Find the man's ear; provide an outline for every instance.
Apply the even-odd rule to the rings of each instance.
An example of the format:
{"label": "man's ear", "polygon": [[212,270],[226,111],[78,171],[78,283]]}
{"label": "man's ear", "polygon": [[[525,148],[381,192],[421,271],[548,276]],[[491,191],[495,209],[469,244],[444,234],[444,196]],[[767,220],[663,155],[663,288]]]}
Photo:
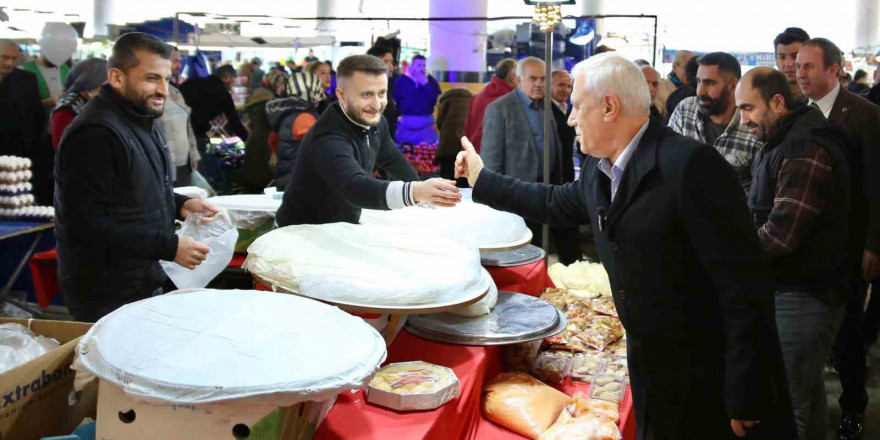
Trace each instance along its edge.
{"label": "man's ear", "polygon": [[114,88],[119,89],[123,89],[125,84],[125,73],[119,69],[114,67],[108,70],[108,77],[107,82]]}
{"label": "man's ear", "polygon": [[344,95],[344,91],[342,87],[336,87],[335,91],[337,98],[341,103],[344,102],[345,97]]}

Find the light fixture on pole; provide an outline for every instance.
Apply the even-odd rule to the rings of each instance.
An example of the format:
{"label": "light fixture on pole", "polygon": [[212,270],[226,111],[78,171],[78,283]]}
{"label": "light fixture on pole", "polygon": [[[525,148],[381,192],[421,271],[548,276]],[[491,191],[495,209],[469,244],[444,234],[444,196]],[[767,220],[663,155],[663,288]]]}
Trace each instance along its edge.
{"label": "light fixture on pole", "polygon": [[[552,69],[552,48],[553,32],[556,25],[560,24],[562,20],[561,4],[575,4],[575,0],[524,0],[526,4],[535,6],[533,21],[539,25],[540,29],[545,35],[545,72],[543,136],[543,183],[550,184],[550,153],[551,149],[550,142],[551,137],[549,134],[552,129],[551,120],[553,116],[551,99],[552,89],[551,77]],[[542,246],[546,250],[549,257],[549,228],[546,224],[542,226]]]}

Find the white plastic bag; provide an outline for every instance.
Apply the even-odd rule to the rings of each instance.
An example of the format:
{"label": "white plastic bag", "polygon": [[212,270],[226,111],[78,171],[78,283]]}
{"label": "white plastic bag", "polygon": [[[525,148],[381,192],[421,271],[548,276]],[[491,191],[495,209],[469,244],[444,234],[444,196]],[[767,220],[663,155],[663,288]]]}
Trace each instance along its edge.
{"label": "white plastic bag", "polygon": [[52,350],[60,345],[55,339],[38,336],[20,324],[11,323],[9,324],[0,324],[0,374],[26,363]]}
{"label": "white plastic bag", "polygon": [[[489,290],[485,297],[478,302],[460,309],[449,311],[453,314],[465,317],[476,317],[488,314],[495,306],[497,302],[498,292],[497,287],[493,279],[490,283]],[[491,279],[487,271],[483,269],[487,277]]]}
{"label": "white plastic bag", "polygon": [[183,226],[177,233],[182,236],[189,236],[211,249],[205,260],[193,270],[188,269],[174,262],[160,261],[165,272],[178,289],[195,288],[203,288],[227,267],[232,258],[238,235],[237,229],[231,222],[227,213],[222,210],[213,221],[202,223],[202,214],[194,213],[187,218]]}

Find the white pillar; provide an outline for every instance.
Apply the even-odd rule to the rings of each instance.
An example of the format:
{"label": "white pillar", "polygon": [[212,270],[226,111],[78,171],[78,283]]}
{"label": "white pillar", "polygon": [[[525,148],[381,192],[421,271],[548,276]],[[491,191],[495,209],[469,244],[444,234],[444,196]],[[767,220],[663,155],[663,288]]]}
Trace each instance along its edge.
{"label": "white pillar", "polygon": [[[428,55],[428,70],[439,82],[469,82],[478,83],[483,82],[483,76],[486,71],[486,59],[487,27],[485,21],[430,21],[429,26],[430,49]],[[429,17],[486,17],[488,12],[487,0],[429,0]]]}
{"label": "white pillar", "polygon": [[855,33],[855,39],[854,50],[857,55],[863,55],[872,57],[877,53],[880,36],[880,4],[880,0],[856,0],[855,23],[854,29]]}
{"label": "white pillar", "polygon": [[116,11],[115,2],[118,0],[92,0],[91,18],[87,23],[84,32],[84,36],[88,38],[92,38],[96,36],[109,36],[108,25],[116,24]]}

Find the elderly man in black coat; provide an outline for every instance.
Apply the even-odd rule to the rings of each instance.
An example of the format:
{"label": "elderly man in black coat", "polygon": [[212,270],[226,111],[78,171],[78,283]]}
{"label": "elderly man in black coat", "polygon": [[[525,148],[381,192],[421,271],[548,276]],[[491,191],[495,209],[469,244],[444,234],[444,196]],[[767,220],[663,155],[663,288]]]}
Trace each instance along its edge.
{"label": "elderly man in black coat", "polygon": [[482,161],[465,139],[455,167],[458,175],[468,178],[474,189],[474,201],[563,228],[591,222],[602,263],[608,272],[616,305],[628,336],[628,357],[639,439],[676,440],[755,438],[781,440],[797,438],[774,318],[773,287],[750,219],[743,191],[733,170],[713,148],[677,134],[649,118],[650,95],[639,67],[618,55],[608,53],[590,58],[576,67],[572,114],[568,123],[575,126],[582,151],[589,155],[579,181],[561,186],[522,182],[482,168]]}

